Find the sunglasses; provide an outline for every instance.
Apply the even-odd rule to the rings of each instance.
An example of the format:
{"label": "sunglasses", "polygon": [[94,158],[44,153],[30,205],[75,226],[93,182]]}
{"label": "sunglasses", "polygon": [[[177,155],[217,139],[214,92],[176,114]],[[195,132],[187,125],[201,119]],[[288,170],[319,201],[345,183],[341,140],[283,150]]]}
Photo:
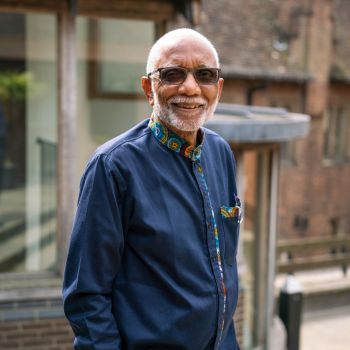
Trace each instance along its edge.
{"label": "sunglasses", "polygon": [[147,77],[150,78],[154,75],[158,73],[160,81],[164,84],[171,85],[179,85],[183,83],[187,78],[188,72],[192,73],[196,81],[200,85],[209,85],[216,84],[220,77],[220,68],[207,68],[207,67],[191,69],[180,67],[162,67],[164,68],[159,68],[147,74]]}

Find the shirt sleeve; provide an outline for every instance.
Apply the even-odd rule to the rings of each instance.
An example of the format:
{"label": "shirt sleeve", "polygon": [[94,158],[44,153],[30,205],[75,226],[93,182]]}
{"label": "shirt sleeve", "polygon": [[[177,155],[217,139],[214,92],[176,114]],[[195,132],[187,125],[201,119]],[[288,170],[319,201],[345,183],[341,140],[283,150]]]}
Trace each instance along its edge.
{"label": "shirt sleeve", "polygon": [[107,155],[98,155],[89,164],[81,182],[77,211],[73,227],[64,277],[63,290],[64,311],[75,334],[74,349],[120,349],[121,343],[116,320],[112,312],[112,303],[111,299],[114,280],[119,268],[124,245],[124,239],[117,179],[115,174],[109,168]]}

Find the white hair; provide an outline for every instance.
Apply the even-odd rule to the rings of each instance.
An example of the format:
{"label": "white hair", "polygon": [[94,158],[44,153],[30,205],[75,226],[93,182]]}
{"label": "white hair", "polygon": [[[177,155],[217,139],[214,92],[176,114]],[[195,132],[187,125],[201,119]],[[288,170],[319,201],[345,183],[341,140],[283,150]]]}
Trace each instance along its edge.
{"label": "white hair", "polygon": [[169,32],[165,34],[156,41],[150,50],[148,56],[146,68],[146,72],[149,73],[155,70],[157,62],[158,61],[165,46],[170,45],[168,44],[176,40],[184,38],[192,38],[208,46],[212,52],[216,62],[218,68],[219,66],[219,59],[217,51],[212,43],[203,35],[196,31],[192,29],[186,28],[179,28],[181,29],[176,29]]}

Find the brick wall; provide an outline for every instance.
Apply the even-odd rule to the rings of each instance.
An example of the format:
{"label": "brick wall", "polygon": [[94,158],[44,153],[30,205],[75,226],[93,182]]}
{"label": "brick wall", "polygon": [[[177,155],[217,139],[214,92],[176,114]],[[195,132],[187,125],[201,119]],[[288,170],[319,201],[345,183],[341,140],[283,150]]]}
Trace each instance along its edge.
{"label": "brick wall", "polygon": [[[317,236],[331,236],[331,219],[340,217],[341,232],[350,233],[350,162],[326,164],[323,158],[324,136],[323,115],[312,117],[309,135],[304,139],[296,140],[294,148],[295,163],[282,161],[279,181],[278,220],[278,232],[279,238],[299,238]],[[254,103],[258,105],[271,106],[287,106],[294,112],[302,112],[303,104],[303,86],[299,84],[275,82],[271,82],[265,90],[257,91],[254,96]],[[223,102],[245,103],[245,93],[250,86],[258,83],[258,81],[226,80],[222,97]],[[350,84],[330,83],[329,88],[329,98],[328,105],[337,106],[343,106],[350,117]],[[305,229],[296,223],[297,218],[307,218],[308,223]]]}
{"label": "brick wall", "polygon": [[72,350],[73,335],[70,327],[65,318],[55,318],[53,319],[19,320],[7,321],[0,322],[0,349],[13,350],[25,349],[26,350]]}
{"label": "brick wall", "polygon": [[[331,227],[330,223],[332,218],[342,218],[342,230],[345,234],[350,232],[350,220],[349,216],[350,206],[350,163],[344,163],[329,165],[324,164],[322,157],[323,137],[322,119],[316,119],[312,121],[311,131],[308,138],[298,143],[297,152],[297,166],[287,167],[282,167],[280,183],[279,234],[284,238],[322,236],[331,236]],[[297,216],[308,218],[308,226],[304,229],[296,225],[295,219]]]}

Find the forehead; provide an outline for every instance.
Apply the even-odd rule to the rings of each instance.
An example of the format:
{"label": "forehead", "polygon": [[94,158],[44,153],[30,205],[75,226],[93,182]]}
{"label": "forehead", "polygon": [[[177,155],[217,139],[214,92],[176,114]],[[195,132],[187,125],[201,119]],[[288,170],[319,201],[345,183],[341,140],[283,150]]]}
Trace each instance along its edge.
{"label": "forehead", "polygon": [[190,68],[198,67],[202,66],[213,67],[217,67],[216,59],[212,49],[207,43],[191,38],[184,39],[178,39],[174,41],[163,46],[156,64],[156,68],[164,67],[169,66],[180,66]]}

